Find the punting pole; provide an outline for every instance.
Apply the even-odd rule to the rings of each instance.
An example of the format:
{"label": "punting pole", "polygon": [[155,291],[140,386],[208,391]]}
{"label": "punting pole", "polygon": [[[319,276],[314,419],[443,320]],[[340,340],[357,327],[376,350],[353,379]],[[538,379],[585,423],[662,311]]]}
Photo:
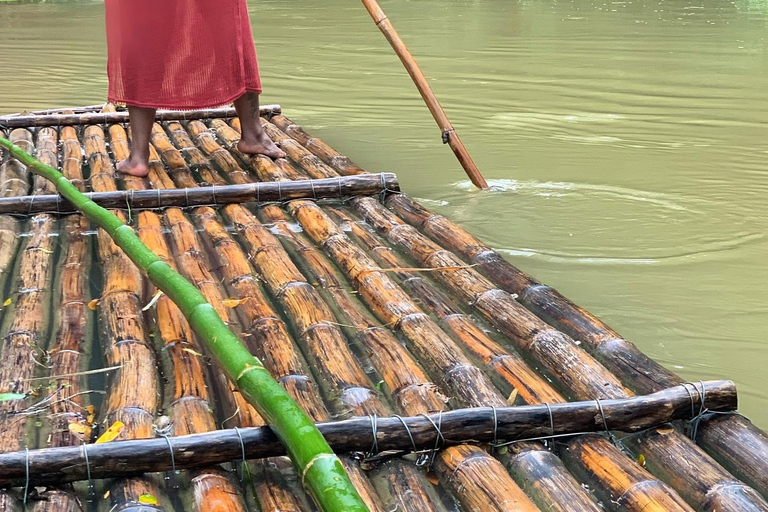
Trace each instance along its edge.
{"label": "punting pole", "polygon": [[481,189],[488,189],[488,184],[477,167],[444,111],[419,66],[390,21],[379,5],[376,0],[361,0],[376,24],[395,51],[411,77],[441,130],[443,142],[449,145],[474,185]]}

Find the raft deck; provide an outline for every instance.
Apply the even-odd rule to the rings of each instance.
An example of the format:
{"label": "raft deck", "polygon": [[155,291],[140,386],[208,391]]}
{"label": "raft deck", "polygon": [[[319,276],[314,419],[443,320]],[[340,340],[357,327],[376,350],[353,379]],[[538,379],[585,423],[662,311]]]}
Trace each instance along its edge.
{"label": "raft deck", "polygon": [[[391,177],[365,178],[367,172],[284,116],[277,105],[262,109],[264,128],[289,158],[247,157],[236,150],[240,127],[232,109],[161,113],[153,131],[150,175],[145,179],[117,175],[113,166],[128,155],[127,113],[90,107],[75,112],[53,111],[0,118],[0,132],[46,163],[57,167],[82,190],[111,197],[110,207],[136,229],[145,243],[198,287],[242,340],[316,421],[367,416],[375,432],[377,418],[416,415],[459,408],[501,408],[515,405],[610,400],[682,386],[691,397],[700,390],[642,354],[632,343],[554,290],[522,272],[473,235],[400,192]],[[176,306],[154,289],[110,239],[53,197],[53,187],[6,156],[0,169],[0,288],[3,292],[0,400],[0,452],[93,443],[110,425],[123,425],[115,440],[165,437],[172,450],[172,436],[264,425],[262,420],[210,361]],[[346,468],[372,510],[563,511],[768,511],[768,437],[740,414],[710,414],[701,395],[689,422],[678,422],[628,435],[608,433],[542,439],[495,448],[478,443],[459,444],[417,456],[379,457],[375,443],[363,457],[344,457]],[[36,488],[32,479],[27,484],[27,510],[249,510],[314,511],[288,459],[277,456],[234,465],[235,473],[224,466]],[[24,489],[0,490],[0,510],[23,510]],[[352,195],[341,185],[357,175],[373,189]]]}

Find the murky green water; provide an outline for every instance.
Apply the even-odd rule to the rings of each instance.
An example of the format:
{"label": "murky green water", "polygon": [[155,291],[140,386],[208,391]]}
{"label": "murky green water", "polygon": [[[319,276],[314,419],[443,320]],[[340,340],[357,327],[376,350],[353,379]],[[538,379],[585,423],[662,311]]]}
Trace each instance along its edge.
{"label": "murky green water", "polygon": [[[651,355],[692,380],[727,377],[739,383],[743,411],[763,426],[768,426],[768,394],[765,389],[768,360],[768,239],[768,2],[761,0],[620,1],[390,0],[382,3],[423,67],[476,160],[496,190],[482,194],[471,189],[396,58],[357,1],[263,0],[250,3],[264,75],[265,101],[281,103],[289,115],[370,170],[397,171],[406,190],[436,210],[455,219],[505,253],[513,262],[592,310]],[[0,4],[0,113],[103,102],[106,88],[103,7],[101,2]]]}

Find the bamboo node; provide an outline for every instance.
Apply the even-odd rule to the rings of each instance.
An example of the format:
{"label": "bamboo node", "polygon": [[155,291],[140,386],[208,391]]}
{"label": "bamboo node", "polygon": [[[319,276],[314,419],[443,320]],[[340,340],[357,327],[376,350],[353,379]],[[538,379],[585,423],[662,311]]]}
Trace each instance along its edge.
{"label": "bamboo node", "polygon": [[339,460],[337,456],[333,454],[326,453],[322,453],[317,455],[309,461],[302,471],[301,478],[302,485],[306,485],[305,483],[305,479],[308,472],[315,463],[322,459],[332,459]]}

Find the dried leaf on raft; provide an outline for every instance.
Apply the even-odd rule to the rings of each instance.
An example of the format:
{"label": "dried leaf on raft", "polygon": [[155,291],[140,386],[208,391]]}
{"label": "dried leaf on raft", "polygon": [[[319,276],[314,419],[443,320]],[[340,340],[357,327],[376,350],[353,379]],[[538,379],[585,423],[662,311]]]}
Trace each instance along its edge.
{"label": "dried leaf on raft", "polygon": [[227,298],[229,299],[224,299],[222,302],[224,306],[231,308],[235,308],[240,305],[244,304],[247,300],[247,298],[237,299],[231,298]]}
{"label": "dried leaf on raft", "polygon": [[117,438],[126,426],[120,421],[115,421],[96,441],[96,443],[105,443],[110,442]]}

